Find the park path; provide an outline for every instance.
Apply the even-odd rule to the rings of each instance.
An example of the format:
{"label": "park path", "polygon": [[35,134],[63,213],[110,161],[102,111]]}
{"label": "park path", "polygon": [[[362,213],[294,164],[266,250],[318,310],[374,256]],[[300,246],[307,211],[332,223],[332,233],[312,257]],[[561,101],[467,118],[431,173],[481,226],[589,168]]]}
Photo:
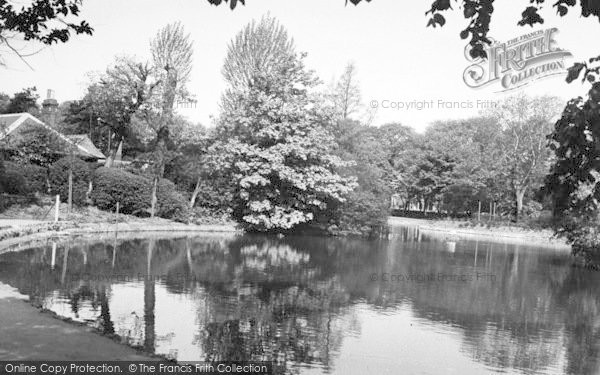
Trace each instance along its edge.
{"label": "park path", "polygon": [[25,297],[7,285],[0,283],[0,361],[29,360],[83,361],[88,360],[106,361],[110,360],[139,361],[152,359],[130,347],[116,342],[95,332],[90,328],[60,320],[35,308],[28,303]]}

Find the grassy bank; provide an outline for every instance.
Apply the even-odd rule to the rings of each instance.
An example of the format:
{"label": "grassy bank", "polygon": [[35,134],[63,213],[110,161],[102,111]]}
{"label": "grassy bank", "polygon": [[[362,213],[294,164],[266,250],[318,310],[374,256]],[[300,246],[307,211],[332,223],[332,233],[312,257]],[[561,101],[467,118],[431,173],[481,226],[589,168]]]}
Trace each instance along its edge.
{"label": "grassy bank", "polygon": [[126,233],[183,233],[240,233],[241,231],[233,221],[220,218],[202,218],[188,224],[160,218],[143,218],[127,215],[119,215],[99,210],[93,207],[75,207],[72,212],[68,214],[66,205],[62,204],[60,208],[59,222],[53,222],[53,215],[44,215],[51,207],[33,205],[29,206],[14,206],[0,214],[0,252],[12,251],[31,246],[31,242],[39,242],[48,239],[90,235],[119,233],[120,238]]}
{"label": "grassy bank", "polygon": [[417,226],[420,230],[452,236],[487,239],[488,240],[495,240],[526,244],[561,247],[570,248],[563,239],[556,238],[552,230],[538,228],[534,229],[497,222],[492,224],[484,221],[480,222],[463,220],[439,219],[430,220],[426,219],[418,219],[399,217],[390,217],[388,223],[392,226]]}

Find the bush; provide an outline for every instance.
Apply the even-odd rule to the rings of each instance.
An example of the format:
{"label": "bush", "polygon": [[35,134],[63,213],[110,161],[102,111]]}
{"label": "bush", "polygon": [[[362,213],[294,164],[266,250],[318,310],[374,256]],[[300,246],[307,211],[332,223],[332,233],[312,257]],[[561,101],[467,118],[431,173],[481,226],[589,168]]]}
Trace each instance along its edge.
{"label": "bush", "polygon": [[88,163],[78,158],[74,157],[72,161],[70,157],[66,157],[57,161],[50,166],[48,173],[51,193],[60,195],[62,201],[68,200],[69,180],[69,170],[72,164],[73,180],[73,203],[79,205],[86,204],[86,197],[89,187],[89,183],[92,178],[92,166]]}
{"label": "bush", "polygon": [[188,202],[181,193],[178,192],[174,183],[166,179],[161,179],[158,184],[157,201],[157,216],[184,222],[188,221],[189,213]]}
{"label": "bush", "polygon": [[48,170],[45,168],[37,165],[31,164],[18,164],[17,166],[22,172],[26,180],[28,185],[31,192],[48,193]]}
{"label": "bush", "polygon": [[151,196],[150,183],[145,177],[133,174],[121,169],[100,167],[94,172],[93,181],[93,188],[91,198],[94,205],[103,210],[114,211],[118,201],[120,204],[120,212],[127,214],[143,216],[150,208],[150,198]]}
{"label": "bush", "polygon": [[[95,171],[93,181],[93,190],[91,196],[94,205],[103,210],[115,211],[118,201],[120,205],[120,212],[140,216],[149,216],[151,207],[152,179],[146,176],[135,174],[121,169],[101,167]],[[161,179],[158,185],[156,216],[181,221],[187,221],[188,212],[187,201],[176,189],[174,184],[169,180]]]}
{"label": "bush", "polygon": [[31,190],[26,178],[22,171],[17,164],[13,163],[5,162],[4,165],[4,173],[0,177],[0,188],[4,193],[18,195],[26,195],[31,194]]}
{"label": "bush", "polygon": [[335,235],[350,235],[372,236],[377,235],[386,230],[389,211],[388,204],[389,200],[385,196],[381,196],[367,190],[357,191],[350,194],[345,203],[340,206],[335,214],[335,218],[328,229],[329,233]]}

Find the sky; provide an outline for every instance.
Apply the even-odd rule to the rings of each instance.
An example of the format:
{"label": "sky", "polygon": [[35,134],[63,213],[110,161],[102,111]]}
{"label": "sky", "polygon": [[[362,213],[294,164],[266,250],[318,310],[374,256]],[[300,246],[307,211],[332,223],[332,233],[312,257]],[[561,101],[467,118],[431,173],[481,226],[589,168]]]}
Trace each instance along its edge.
{"label": "sky", "polygon": [[[8,66],[0,68],[0,92],[12,94],[26,87],[36,86],[43,99],[48,89],[53,89],[58,102],[82,98],[89,81],[89,73],[104,71],[117,56],[130,55],[143,59],[149,59],[149,42],[159,29],[169,23],[181,21],[194,43],[194,64],[188,88],[198,101],[195,108],[179,109],[180,113],[193,121],[210,127],[218,114],[220,97],[226,86],[221,73],[228,43],[244,25],[268,12],[282,23],[294,39],[298,51],[307,52],[306,65],[313,69],[325,84],[340,76],[348,62],[354,61],[365,107],[378,106],[374,126],[396,121],[421,131],[431,122],[475,116],[490,103],[495,103],[507,94],[498,92],[498,86],[475,89],[468,87],[463,80],[463,73],[470,64],[465,57],[465,43],[458,35],[466,25],[460,10],[448,14],[446,27],[438,28],[426,27],[427,19],[425,13],[432,1],[374,0],[357,6],[345,5],[345,0],[248,0],[233,11],[227,6],[212,7],[206,0],[126,0],[84,0],[81,15],[95,29],[94,36],[75,36],[68,43],[45,48],[26,60],[33,69],[1,50]],[[600,23],[595,19],[581,18],[574,9],[564,18],[557,17],[549,4],[542,12],[546,22],[533,28],[517,26],[520,14],[530,1],[524,0],[496,1],[490,35],[497,41],[506,41],[534,31],[554,27],[559,29],[556,39],[558,46],[571,52],[573,57],[565,60],[566,66],[599,54],[597,44],[592,41],[600,30]],[[563,74],[537,81],[510,93],[524,92],[533,95],[552,94],[567,100],[588,91],[580,82],[566,84]],[[24,51],[40,48],[28,42]]]}

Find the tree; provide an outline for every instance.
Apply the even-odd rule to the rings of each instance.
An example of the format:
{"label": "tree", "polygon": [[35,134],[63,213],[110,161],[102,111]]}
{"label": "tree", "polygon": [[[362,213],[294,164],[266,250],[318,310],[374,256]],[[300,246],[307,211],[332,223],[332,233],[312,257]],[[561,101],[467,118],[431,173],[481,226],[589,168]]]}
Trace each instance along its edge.
{"label": "tree", "polygon": [[[79,15],[81,0],[36,0],[29,6],[22,6],[20,10],[6,0],[1,0],[0,5],[0,45],[6,46],[9,51],[17,55],[24,61],[25,56],[14,46],[12,41],[18,37],[22,37],[26,41],[37,41],[47,45],[60,42],[67,42],[70,38],[72,32],[91,35],[93,30],[86,21],[82,21],[78,24],[67,21],[68,16],[76,17]],[[0,54],[0,66],[5,64]]]}
{"label": "tree", "polygon": [[222,73],[229,87],[226,91],[222,101],[222,107],[226,110],[236,106],[231,97],[235,96],[234,91],[239,91],[249,88],[257,75],[261,72],[267,75],[273,74],[285,64],[296,57],[294,44],[292,39],[288,37],[287,31],[281,26],[277,20],[269,15],[264,15],[258,23],[254,20],[243,28],[229,44],[223,68]]}
{"label": "tree", "polygon": [[39,111],[39,107],[37,101],[39,98],[36,87],[29,87],[31,88],[26,88],[21,91],[14,94],[12,98],[8,102],[2,113],[21,113],[26,112],[30,113],[35,114]]}
{"label": "tree", "polygon": [[153,160],[153,165],[154,178],[152,196],[151,216],[154,217],[157,198],[157,191],[159,179],[163,177],[168,155],[169,129],[174,122],[173,113],[176,98],[184,97],[185,85],[189,79],[192,66],[192,57],[193,53],[192,44],[180,23],[175,23],[166,26],[158,32],[151,44],[151,48],[155,73],[159,84],[158,106],[145,106],[140,115],[155,133]]}
{"label": "tree", "polygon": [[518,221],[523,208],[523,201],[526,191],[535,183],[540,184],[549,169],[550,151],[547,147],[547,135],[551,133],[553,120],[560,114],[561,100],[555,97],[544,96],[531,98],[523,95],[509,97],[498,106],[490,110],[490,115],[494,117],[503,130],[504,135],[504,142],[499,145],[503,148],[504,162],[507,166],[508,179],[515,197],[515,216]]}
{"label": "tree", "polygon": [[347,120],[353,115],[357,114],[361,107],[361,91],[356,76],[356,66],[352,62],[347,65],[343,74],[335,84],[331,95],[336,116],[337,117],[342,120]]}
{"label": "tree", "polygon": [[[335,173],[335,169],[345,165],[340,158],[330,154],[335,144],[324,123],[328,120],[321,115],[318,104],[310,99],[309,91],[315,88],[319,81],[304,67],[303,54],[299,56],[291,49],[272,48],[273,57],[268,52],[275,35],[279,47],[292,45],[286,33],[276,20],[263,17],[258,26],[253,22],[241,31],[231,45],[225,64],[224,75],[229,85],[229,94],[237,107],[223,106],[218,132],[220,141],[215,147],[216,162],[231,175],[234,190],[233,207],[233,216],[250,230],[263,231],[286,231],[302,223],[311,222],[317,214],[343,202],[346,196],[356,186],[352,178],[345,178]],[[241,75],[231,75],[228,68],[236,65],[252,67]],[[257,56],[261,57],[267,69],[254,69]],[[246,51],[260,52],[255,54]]]}
{"label": "tree", "polygon": [[144,105],[149,106],[159,84],[154,78],[153,69],[150,64],[137,61],[132,58],[124,57],[116,59],[115,64],[99,77],[98,81],[91,84],[88,88],[84,101],[91,104],[94,108],[93,113],[97,114],[97,121],[110,129],[108,157],[105,166],[111,167],[120,144],[126,140],[131,142],[134,137],[132,122],[139,109]]}

